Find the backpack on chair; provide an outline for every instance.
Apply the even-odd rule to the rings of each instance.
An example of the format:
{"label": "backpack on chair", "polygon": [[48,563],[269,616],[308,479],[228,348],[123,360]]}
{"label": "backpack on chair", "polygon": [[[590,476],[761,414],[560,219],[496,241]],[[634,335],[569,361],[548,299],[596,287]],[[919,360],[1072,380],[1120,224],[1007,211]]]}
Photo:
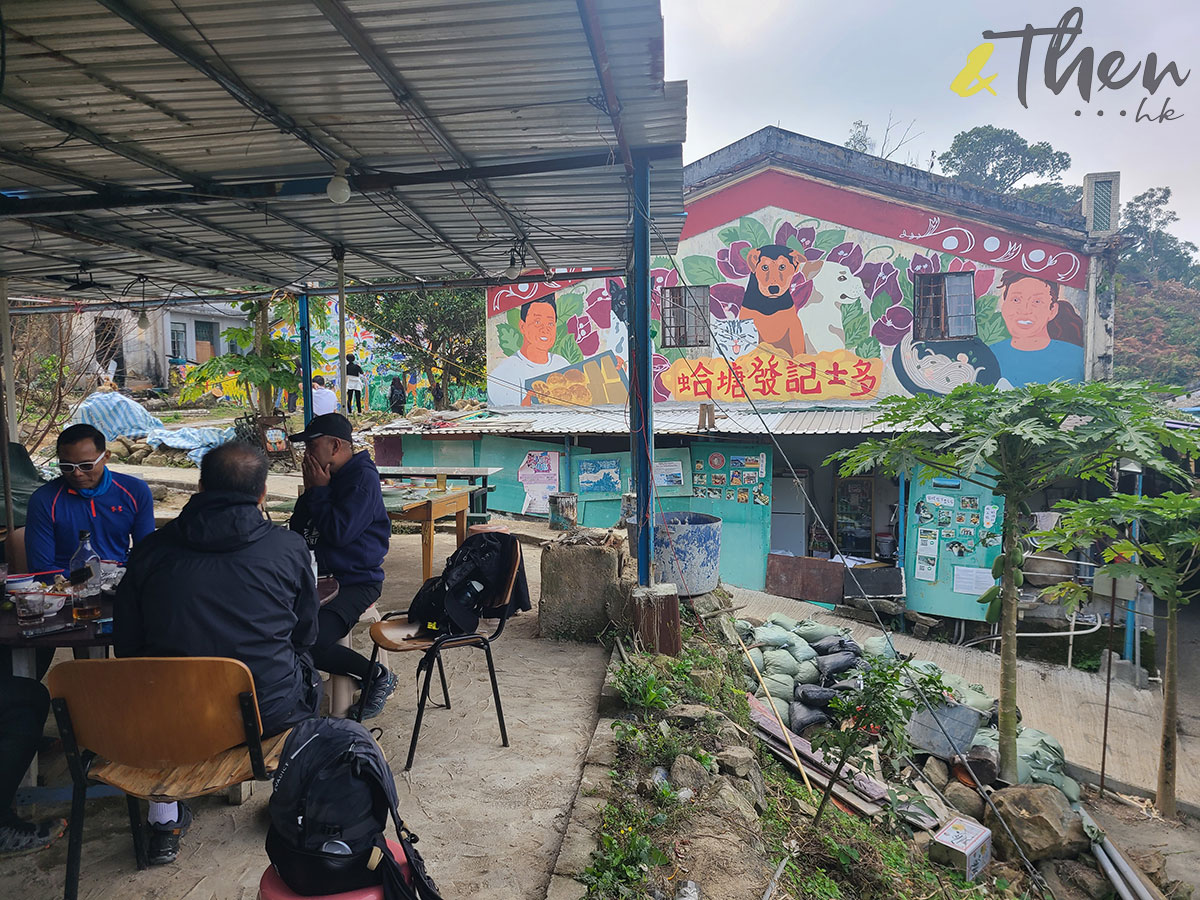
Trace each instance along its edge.
{"label": "backpack on chair", "polygon": [[[312,718],[299,723],[287,736],[269,803],[270,826],[266,838],[266,851],[277,873],[292,891],[305,896],[333,894],[383,884],[385,900],[442,900],[414,845],[418,840],[400,820],[394,777],[380,749],[368,729],[350,719]],[[394,822],[405,859],[394,858],[386,840],[389,816]]]}

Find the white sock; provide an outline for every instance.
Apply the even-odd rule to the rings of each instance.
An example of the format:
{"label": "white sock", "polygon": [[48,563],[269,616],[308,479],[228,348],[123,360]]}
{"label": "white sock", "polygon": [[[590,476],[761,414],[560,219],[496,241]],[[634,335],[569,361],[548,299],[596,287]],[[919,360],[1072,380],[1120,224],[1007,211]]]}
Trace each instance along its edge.
{"label": "white sock", "polygon": [[152,825],[171,823],[178,820],[178,802],[160,803],[162,802],[149,801],[148,823]]}

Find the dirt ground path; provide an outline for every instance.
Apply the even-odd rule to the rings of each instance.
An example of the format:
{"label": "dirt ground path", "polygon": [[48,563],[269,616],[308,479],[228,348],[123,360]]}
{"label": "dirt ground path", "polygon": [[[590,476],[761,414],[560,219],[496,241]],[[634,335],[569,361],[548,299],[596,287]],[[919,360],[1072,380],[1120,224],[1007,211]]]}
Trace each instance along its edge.
{"label": "dirt ground path", "polygon": [[[596,722],[598,698],[607,657],[599,646],[542,641],[536,637],[536,602],[540,594],[539,550],[526,547],[526,567],[535,609],[512,620],[495,651],[501,696],[512,746],[502,748],[483,655],[475,650],[446,656],[453,709],[428,709],[412,773],[402,773],[416,705],[415,655],[390,659],[401,683],[384,713],[370,723],[383,729],[382,745],[396,775],[402,817],[418,835],[429,869],[448,898],[543,898],[581,775],[583,757]],[[90,900],[254,900],[267,859],[263,847],[269,786],[260,783],[249,801],[236,808],[217,798],[196,801],[196,819],[175,865],[141,872],[135,870],[123,802],[116,798],[88,803],[80,897]],[[65,839],[41,854],[0,860],[0,897],[42,900],[61,896],[66,853]],[[395,536],[386,565],[385,609],[405,607],[420,585],[419,537]],[[441,562],[454,548],[453,536],[438,535],[434,558]],[[37,811],[40,815],[67,814],[62,807]]]}

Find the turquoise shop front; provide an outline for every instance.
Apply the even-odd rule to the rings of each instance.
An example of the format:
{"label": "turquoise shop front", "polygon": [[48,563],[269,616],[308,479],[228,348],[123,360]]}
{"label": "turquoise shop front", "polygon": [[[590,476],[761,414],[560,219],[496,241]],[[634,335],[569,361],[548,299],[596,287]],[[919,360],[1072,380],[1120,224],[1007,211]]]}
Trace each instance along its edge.
{"label": "turquoise shop front", "polygon": [[[629,450],[610,450],[625,442],[606,437],[540,440],[495,436],[472,439],[452,439],[405,434],[402,441],[404,466],[489,466],[503,469],[490,480],[495,487],[488,497],[489,512],[547,518],[542,498],[551,491],[570,491],[577,494],[579,524],[589,527],[618,526],[621,493],[633,491]],[[771,538],[771,480],[773,453],[770,444],[679,439],[674,447],[655,447],[656,513],[686,511],[717,515],[723,520],[720,578],[731,585],[760,590],[765,586],[767,557]]]}

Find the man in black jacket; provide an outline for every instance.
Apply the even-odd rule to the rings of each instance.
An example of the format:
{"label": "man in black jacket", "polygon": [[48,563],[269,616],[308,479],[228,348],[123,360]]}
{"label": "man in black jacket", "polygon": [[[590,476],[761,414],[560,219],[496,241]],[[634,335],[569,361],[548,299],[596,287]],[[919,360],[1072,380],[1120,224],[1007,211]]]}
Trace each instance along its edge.
{"label": "man in black jacket", "polygon": [[363,685],[371,674],[371,687],[363,709],[365,719],[379,714],[395,688],[396,676],[378,664],[373,674],[369,659],[337,642],[348,634],[365,610],[380,598],[384,576],[382,564],[389,547],[391,525],[382,498],[379,473],[366,450],[354,453],[350,421],[338,412],[314,417],[303,432],[291,435],[292,442],[306,444],[302,467],[305,491],[298,500],[289,527],[300,533],[316,556],[319,573],[334,575],[339,585],[338,597],[320,609],[318,637],[312,653],[318,668],[332,674],[353,676]]}
{"label": "man in black jacket", "polygon": [[[301,537],[268,522],[259,507],[265,495],[268,462],[261,450],[245,443],[229,443],[208,452],[201,463],[200,491],[190,499],[178,518],[136,545],[116,595],[114,610],[114,649],[117,656],[209,656],[235,658],[247,664],[253,676],[264,735],[273,735],[318,712],[322,686],[309,653],[316,640],[319,604],[308,550]],[[172,863],[178,852],[179,840],[192,820],[186,804],[150,803],[150,861],[155,864]]]}

